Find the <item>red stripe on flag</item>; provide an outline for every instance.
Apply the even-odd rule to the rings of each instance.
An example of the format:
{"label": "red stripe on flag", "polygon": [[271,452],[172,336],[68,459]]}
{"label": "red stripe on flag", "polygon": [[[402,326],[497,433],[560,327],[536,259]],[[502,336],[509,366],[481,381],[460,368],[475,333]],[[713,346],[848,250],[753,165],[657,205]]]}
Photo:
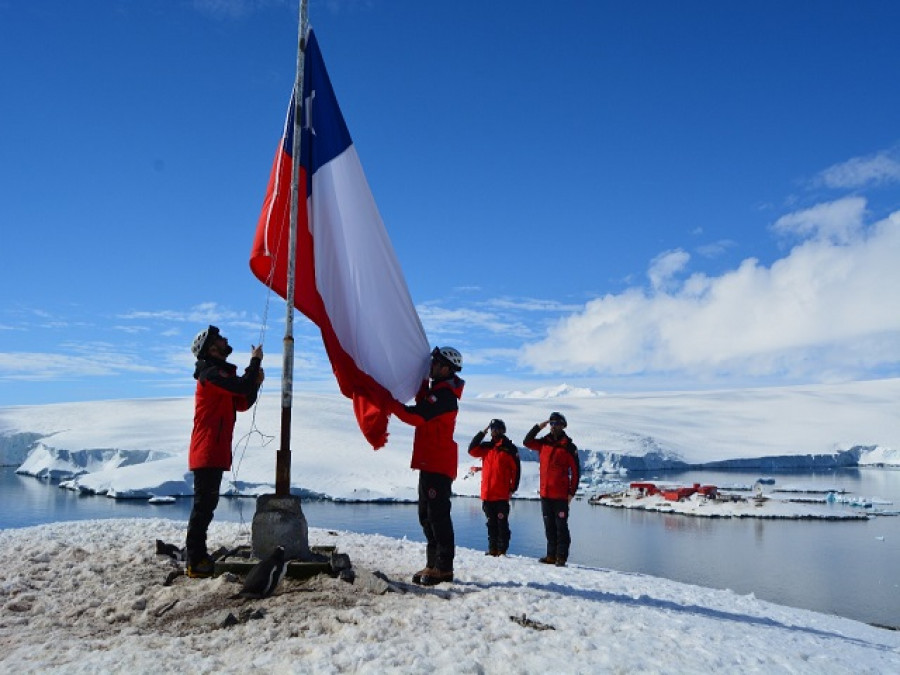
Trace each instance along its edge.
{"label": "red stripe on flag", "polygon": [[[315,281],[315,265],[313,239],[309,229],[305,190],[306,182],[306,171],[301,167],[295,279],[295,307],[318,326],[341,393],[351,399],[360,429],[375,450],[387,443],[388,405],[393,398],[390,392],[357,366],[352,357],[342,348],[333,328]],[[287,293],[288,244],[292,164],[290,156],[282,150],[280,144],[270,177],[250,256],[250,267],[255,276],[283,298]]]}

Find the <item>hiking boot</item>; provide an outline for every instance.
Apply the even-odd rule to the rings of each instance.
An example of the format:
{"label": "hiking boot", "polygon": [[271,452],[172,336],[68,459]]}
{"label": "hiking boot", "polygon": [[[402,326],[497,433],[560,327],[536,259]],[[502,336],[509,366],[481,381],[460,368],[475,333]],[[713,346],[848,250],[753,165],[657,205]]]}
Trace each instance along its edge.
{"label": "hiking boot", "polygon": [[566,565],[566,558],[564,557],[557,557],[554,564],[558,567],[565,567]]}
{"label": "hiking boot", "polygon": [[419,571],[415,573],[412,578],[412,582],[416,584],[422,584],[422,578],[431,574],[438,571],[431,568],[426,566],[426,567]]}
{"label": "hiking boot", "polygon": [[485,555],[496,557],[502,554],[501,553],[498,549],[496,549],[492,548],[485,552]]}
{"label": "hiking boot", "polygon": [[538,562],[545,564],[556,564],[557,560],[555,556],[548,555],[538,559]]}
{"label": "hiking boot", "polygon": [[434,586],[443,582],[453,582],[453,571],[442,571],[435,569],[430,569],[427,574],[422,575],[418,583],[423,586]]}
{"label": "hiking boot", "polygon": [[213,576],[215,569],[215,565],[212,559],[207,556],[196,563],[188,563],[186,571],[187,576],[191,578],[208,578]]}

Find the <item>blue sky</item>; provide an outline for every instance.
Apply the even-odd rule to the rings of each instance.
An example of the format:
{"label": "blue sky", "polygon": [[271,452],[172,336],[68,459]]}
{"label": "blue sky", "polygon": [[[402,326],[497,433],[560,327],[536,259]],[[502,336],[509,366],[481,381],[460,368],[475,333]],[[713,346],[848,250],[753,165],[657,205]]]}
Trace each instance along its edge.
{"label": "blue sky", "polygon": [[[863,2],[455,2],[310,0],[310,13],[341,107],[430,341],[462,350],[470,395],[564,382],[606,391],[760,386],[900,376],[900,92],[896,85],[900,4],[886,0]],[[83,2],[0,0],[0,219],[4,239],[0,280],[0,406],[97,399],[191,395],[191,338],[201,327],[214,322],[231,338],[238,363],[263,338],[270,389],[278,386],[285,306],[251,275],[247,259],[294,76],[297,0],[162,0]],[[314,327],[298,316],[296,388],[333,388],[330,371]]]}

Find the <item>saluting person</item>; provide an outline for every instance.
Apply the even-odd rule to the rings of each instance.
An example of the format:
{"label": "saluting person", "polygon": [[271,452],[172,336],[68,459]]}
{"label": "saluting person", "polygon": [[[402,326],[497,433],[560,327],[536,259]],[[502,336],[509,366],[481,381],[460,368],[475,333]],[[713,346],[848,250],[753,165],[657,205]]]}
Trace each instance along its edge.
{"label": "saluting person", "polygon": [[[495,556],[506,555],[511,537],[509,521],[511,495],[518,489],[521,471],[518,449],[506,435],[506,426],[502,419],[492,419],[485,429],[476,433],[469,445],[468,452],[471,456],[482,459],[481,484],[482,507],[487,519],[488,543],[488,555]],[[490,432],[490,441],[484,441],[485,435]]]}
{"label": "saluting person", "polygon": [[[580,477],[580,466],[576,446],[565,431],[567,420],[560,412],[553,412],[547,420],[533,426],[523,441],[524,446],[539,453],[540,463],[540,491],[542,514],[547,544],[547,554],[538,560],[542,563],[565,566],[569,553],[571,541],[568,523],[570,503],[576,492]],[[550,432],[540,438],[536,438],[538,433],[549,424]]]}

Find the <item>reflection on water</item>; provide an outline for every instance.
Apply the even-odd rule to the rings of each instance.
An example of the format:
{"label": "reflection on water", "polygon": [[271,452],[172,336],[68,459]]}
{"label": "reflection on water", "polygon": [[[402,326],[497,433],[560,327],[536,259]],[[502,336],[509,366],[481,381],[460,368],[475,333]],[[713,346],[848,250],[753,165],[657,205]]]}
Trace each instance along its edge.
{"label": "reflection on water", "polygon": [[[708,587],[728,589],[786,605],[801,607],[884,625],[900,626],[900,517],[884,517],[844,522],[711,519],[592,506],[583,500],[573,502],[570,523],[573,538],[571,563],[647,574]],[[186,522],[192,500],[182,498],[169,506],[82,496],[29,477],[17,476],[11,467],[0,469],[0,527],[21,527],[55,521],[128,517],[164,517]],[[310,527],[380,534],[423,542],[415,504],[341,504],[307,501],[302,505]],[[843,488],[856,495],[890,500],[900,510],[900,471],[874,470],[844,470],[835,472],[774,474],[777,484]],[[510,516],[512,535],[510,553],[535,558],[545,554],[545,544],[539,501],[514,500]],[[486,529],[479,499],[455,498],[452,506],[457,545],[480,550],[486,548]],[[745,472],[689,472],[646,477],[688,484],[695,482],[723,485],[752,484],[759,475]],[[255,511],[255,499],[222,499],[215,518],[250,525]]]}

